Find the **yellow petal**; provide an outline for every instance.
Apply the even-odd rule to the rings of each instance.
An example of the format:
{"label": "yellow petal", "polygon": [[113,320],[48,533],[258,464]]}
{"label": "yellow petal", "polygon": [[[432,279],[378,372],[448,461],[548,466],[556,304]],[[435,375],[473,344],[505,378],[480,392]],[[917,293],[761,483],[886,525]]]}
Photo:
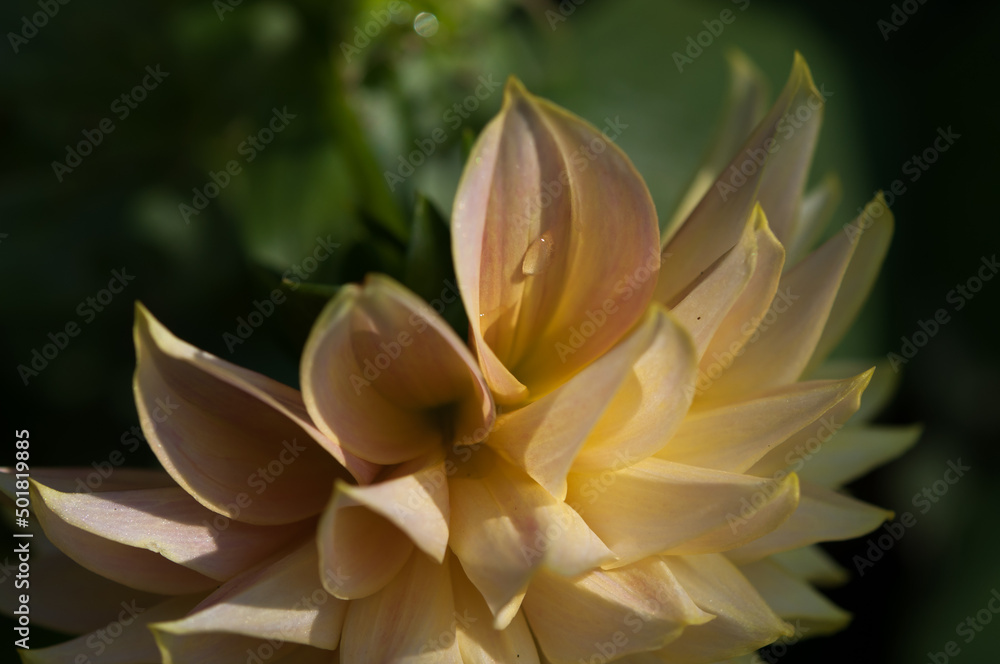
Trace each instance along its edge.
{"label": "yellow petal", "polygon": [[764,598],[777,615],[786,620],[795,624],[796,631],[802,634],[817,635],[835,632],[843,628],[850,620],[850,614],[839,608],[814,589],[806,582],[791,575],[770,561],[761,561],[740,567],[742,572]]}
{"label": "yellow petal", "polygon": [[671,314],[654,304],[649,315],[650,338],[641,348],[630,373],[586,440],[572,466],[574,472],[592,472],[622,468],[639,462],[657,451],[680,426],[691,404],[696,368],[696,350],[690,336]]}
{"label": "yellow petal", "polygon": [[697,348],[699,361],[703,356],[706,349],[729,312],[744,290],[755,272],[758,254],[757,231],[766,227],[766,220],[758,206],[751,216],[738,243],[721,257],[694,282],[690,291],[680,295],[681,299],[672,309],[673,314],[689,330]]}
{"label": "yellow petal", "polygon": [[884,521],[892,516],[890,512],[813,484],[802,483],[799,506],[790,517],[773,531],[746,545],[726,553],[730,559],[741,565],[758,560],[775,553],[824,541],[835,541],[851,539],[872,531]]}
{"label": "yellow petal", "polygon": [[687,626],[707,623],[713,616],[698,608],[662,559],[651,557],[629,565],[611,570],[594,570],[574,578],[567,578],[548,571],[540,572],[531,585],[524,601],[524,609],[533,632],[547,659],[554,664],[571,664],[603,657],[602,661],[611,661],[629,654],[659,649],[679,637]]}
{"label": "yellow petal", "polygon": [[168,473],[204,506],[229,518],[260,525],[291,523],[315,515],[323,508],[336,478],[365,481],[373,476],[376,468],[350,455],[320,433],[309,421],[298,392],[259,374],[237,367],[177,339],[142,306],[137,304],[134,334],[137,357],[134,388],[140,421],[149,444]]}
{"label": "yellow petal", "polygon": [[[850,379],[802,382],[776,389],[754,399],[693,412],[686,418],[677,432],[655,456],[665,460],[737,473],[745,472],[774,449],[799,431],[805,430],[810,437],[816,433],[810,426],[845,400],[852,397],[856,401],[871,375],[870,371]],[[768,473],[752,472],[762,476]]]}
{"label": "yellow petal", "polygon": [[758,200],[767,214],[775,236],[782,241],[792,234],[795,214],[798,208],[822,115],[823,97],[816,88],[804,59],[796,53],[791,75],[779,99],[666,245],[655,296],[659,302],[671,303],[707,268],[737,243],[748,215]]}
{"label": "yellow petal", "polygon": [[557,106],[529,94],[515,79],[508,81],[501,113],[484,129],[470,155],[456,195],[453,219],[453,249],[459,286],[471,323],[472,342],[498,402],[507,405],[545,394],[609,349],[641,316],[650,298],[659,264],[659,234],[655,210],[645,184],[623,152],[598,129]]}
{"label": "yellow petal", "polygon": [[695,363],[693,347],[686,332],[661,307],[653,307],[633,333],[558,389],[524,407],[500,416],[496,429],[489,438],[490,446],[501,451],[558,498],[566,497],[566,476],[570,469],[603,469],[614,465],[621,467],[641,460],[656,450],[679,424],[690,402]]}
{"label": "yellow petal", "polygon": [[731,657],[741,655],[773,642],[782,636],[793,635],[792,627],[780,619],[741,572],[723,556],[716,553],[698,556],[666,556],[664,560],[682,586],[698,607],[715,616],[710,622],[688,627],[679,638],[668,645],[661,653],[665,661],[674,664],[707,664]]}
{"label": "yellow petal", "polygon": [[759,321],[767,315],[775,298],[784,263],[784,249],[770,230],[761,208],[756,206],[751,218],[755,232],[756,258],[753,274],[735,301],[730,305],[726,304],[727,312],[718,326],[701,357],[696,392],[699,397],[712,386],[732,365],[734,358],[741,354],[747,343],[754,338]]}
{"label": "yellow petal", "polygon": [[177,651],[196,651],[190,644],[184,644],[189,639],[196,644],[215,633],[235,634],[256,638],[309,645],[328,650],[337,649],[348,603],[330,596],[324,589],[318,571],[318,559],[315,544],[310,537],[292,551],[223,585],[182,619],[158,623],[152,626],[164,648],[173,653],[175,660],[182,661]]}
{"label": "yellow petal", "polygon": [[[747,472],[759,476],[774,476],[779,472],[787,468],[795,472],[815,463],[814,458],[823,446],[835,438],[859,407],[861,396],[872,375],[873,369],[845,381],[831,381],[844,386],[844,397],[838,400],[818,418],[773,447],[755,463]],[[828,381],[816,381],[802,384],[822,384]]]}
{"label": "yellow petal", "polygon": [[593,531],[620,558],[617,565],[658,553],[687,554],[718,552],[739,546],[773,530],[795,510],[798,500],[797,478],[792,474],[780,481],[677,464],[653,457],[615,473],[571,474],[567,502],[575,507]]}
{"label": "yellow petal", "polygon": [[899,381],[899,374],[892,370],[888,361],[883,357],[879,359],[865,359],[843,358],[829,359],[807,375],[811,379],[838,379],[844,376],[855,375],[873,367],[875,370],[871,380],[863,393],[860,406],[852,417],[851,424],[857,424],[870,421],[884,410],[896,393]]}
{"label": "yellow petal", "polygon": [[156,664],[161,661],[157,646],[152,633],[146,628],[149,624],[182,616],[199,602],[203,595],[170,598],[153,606],[144,605],[137,602],[127,602],[119,612],[117,618],[91,633],[55,646],[21,651],[21,656],[23,664],[62,664],[97,661],[103,664]]}
{"label": "yellow petal", "polygon": [[850,426],[839,431],[823,445],[821,450],[803,466],[800,472],[802,479],[827,487],[840,487],[898,456],[913,445],[921,435],[923,428],[918,425],[909,427],[869,426]]}
{"label": "yellow petal", "polygon": [[538,568],[545,566],[565,575],[577,574],[610,561],[614,557],[574,510],[553,496],[519,469],[485,446],[451,478],[449,485],[451,500],[451,547],[469,578],[481,592],[495,617],[497,628],[505,628],[516,612],[528,583]]}
{"label": "yellow petal", "polygon": [[414,551],[410,559],[401,571],[389,584],[373,595],[350,602],[340,650],[342,662],[398,662],[402,664],[463,664],[457,641],[455,616],[449,565],[436,563],[420,551]]}
{"label": "yellow petal", "polygon": [[770,307],[764,316],[744,322],[747,330],[754,330],[741,352],[701,396],[699,400],[703,403],[729,401],[796,381],[802,374],[821,336],[855,246],[850,243],[846,235],[838,234],[793,268],[782,275]]}
{"label": "yellow petal", "polygon": [[842,197],[842,186],[839,178],[833,174],[829,174],[817,185],[804,196],[801,202],[798,221],[795,227],[794,237],[792,237],[787,248],[789,265],[795,265],[818,242]]}
{"label": "yellow petal", "polygon": [[746,55],[736,49],[725,54],[729,68],[730,84],[721,125],[715,133],[710,151],[706,156],[667,227],[667,233],[674,231],[689,215],[714,182],[715,178],[728,164],[733,155],[740,149],[767,111],[768,84],[763,74]]}
{"label": "yellow petal", "polygon": [[817,545],[808,546],[776,553],[768,558],[787,572],[808,582],[822,586],[836,586],[848,581],[848,573],[821,548]]}
{"label": "yellow petal", "polygon": [[362,487],[339,484],[331,503],[323,515],[318,534],[321,565],[327,590],[335,596],[347,599],[364,597],[373,593],[389,582],[409,559],[414,544],[438,562],[443,562],[448,540],[449,503],[446,468],[443,459],[427,464],[419,460],[398,467],[386,480]]}
{"label": "yellow petal", "polygon": [[420,298],[386,276],[370,275],[362,286],[346,285],[324,310],[313,327],[301,360],[301,379],[306,407],[322,431],[359,457],[379,464],[394,464],[413,459],[452,443],[452,438],[469,445],[486,437],[495,416],[489,392],[472,355],[443,319]]}
{"label": "yellow petal", "polygon": [[821,364],[833,350],[851,326],[874,286],[886,254],[893,233],[894,219],[880,192],[867,206],[859,217],[844,227],[844,233],[855,247],[821,336],[818,341],[806,371]]}
{"label": "yellow petal", "polygon": [[455,615],[457,626],[457,641],[464,662],[479,664],[508,664],[512,662],[519,664],[538,664],[539,660],[537,650],[523,613],[519,611],[507,627],[501,630],[493,628],[493,616],[478,590],[470,581],[455,558],[450,558],[452,581],[455,599]]}

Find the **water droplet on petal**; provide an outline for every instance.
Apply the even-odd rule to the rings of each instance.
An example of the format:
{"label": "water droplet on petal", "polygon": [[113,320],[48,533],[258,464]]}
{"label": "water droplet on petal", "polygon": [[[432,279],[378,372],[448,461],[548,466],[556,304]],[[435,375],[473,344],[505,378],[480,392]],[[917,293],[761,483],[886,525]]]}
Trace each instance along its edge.
{"label": "water droplet on petal", "polygon": [[439,28],[439,21],[435,15],[427,12],[421,12],[414,18],[414,30],[421,36],[427,38],[431,37],[437,33]]}
{"label": "water droplet on petal", "polygon": [[526,275],[535,275],[539,274],[548,268],[552,260],[554,248],[552,238],[550,233],[546,232],[529,245],[525,253],[522,264],[522,272]]}

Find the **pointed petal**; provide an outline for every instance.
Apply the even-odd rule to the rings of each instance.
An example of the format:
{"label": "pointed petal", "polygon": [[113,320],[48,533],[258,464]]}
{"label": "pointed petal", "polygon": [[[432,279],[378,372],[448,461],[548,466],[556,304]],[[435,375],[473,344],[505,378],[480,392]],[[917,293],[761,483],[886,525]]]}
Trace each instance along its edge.
{"label": "pointed petal", "polygon": [[266,662],[270,664],[336,664],[340,660],[337,652],[273,639],[267,640],[224,632],[199,633],[188,635],[177,635],[161,630],[154,632],[160,653],[150,664],[218,664],[222,662]]}
{"label": "pointed petal", "polygon": [[801,201],[798,221],[795,227],[794,237],[790,241],[787,248],[789,265],[795,265],[818,242],[842,197],[842,186],[839,178],[834,174],[827,174],[822,181],[806,194]]}
{"label": "pointed petal", "polygon": [[203,595],[173,597],[153,606],[144,606],[135,602],[127,602],[126,609],[119,612],[117,619],[105,625],[102,629],[61,644],[45,648],[22,651],[22,663],[27,664],[61,664],[96,661],[98,656],[101,664],[155,664],[160,662],[158,648],[147,626],[157,621],[174,619],[183,615],[198,603]]}
{"label": "pointed petal", "polygon": [[615,473],[571,474],[567,502],[575,507],[593,531],[620,558],[618,565],[658,553],[685,554],[712,553],[737,547],[772,531],[795,510],[798,500],[798,480],[793,474],[779,481],[706,469],[674,463],[653,457]]}
{"label": "pointed petal", "polygon": [[[48,505],[50,498],[60,509],[64,508],[59,494],[32,479],[31,484],[32,502],[35,508],[35,513],[49,540],[82,566],[107,578],[130,587],[152,593],[166,595],[183,595],[203,591],[218,585],[217,580],[174,562],[152,550],[119,543],[99,534],[95,534],[63,518]],[[69,518],[75,520],[78,515],[69,508],[68,513]]]}
{"label": "pointed petal", "polygon": [[229,518],[260,525],[286,524],[313,516],[323,508],[335,478],[351,479],[344,465],[359,479],[370,478],[374,469],[340,449],[310,424],[298,392],[264,376],[236,367],[177,339],[143,307],[137,304],[134,335],[137,355],[134,390],[144,433],[162,465],[179,484],[206,507]]}
{"label": "pointed petal", "polygon": [[824,328],[806,370],[807,372],[821,364],[832,351],[850,328],[874,286],[886,254],[893,233],[894,219],[880,192],[874,200],[867,205],[860,216],[844,228],[845,233],[855,246],[848,266]]}
{"label": "pointed petal", "polygon": [[763,74],[745,54],[735,49],[725,54],[729,68],[729,90],[720,128],[715,133],[712,146],[667,227],[668,232],[675,230],[688,216],[735,153],[740,149],[767,112],[768,83]]}
{"label": "pointed petal", "polygon": [[665,659],[673,664],[707,664],[743,654],[773,642],[782,636],[793,636],[792,627],[780,619],[738,569],[721,554],[708,554],[700,556],[666,556],[664,560],[682,586],[698,607],[715,616],[710,622],[688,627],[679,638],[662,651]]}
{"label": "pointed petal", "polygon": [[725,254],[694,283],[691,291],[682,295],[682,300],[671,310],[678,320],[688,329],[695,342],[699,360],[703,357],[706,350],[723,321],[750,281],[756,268],[757,258],[757,229],[766,227],[766,221],[758,205],[750,217],[739,242]]}
{"label": "pointed petal", "polygon": [[310,537],[290,553],[230,581],[206,598],[184,618],[170,622],[161,622],[153,626],[154,631],[160,633],[160,642],[180,661],[175,650],[196,650],[183,642],[189,638],[201,643],[206,636],[219,632],[307,645],[330,650],[337,649],[348,603],[329,596],[325,591],[318,572],[318,558],[314,541]]}
{"label": "pointed petal", "polygon": [[712,619],[711,615],[698,608],[662,559],[651,557],[624,567],[608,570],[597,569],[575,578],[567,578],[548,571],[540,572],[531,585],[524,601],[524,609],[532,630],[547,658],[553,664],[573,664],[606,654],[599,649],[602,644],[611,643],[614,649],[613,658],[661,648],[678,637],[687,626],[703,624]]}
{"label": "pointed petal", "polygon": [[767,214],[775,236],[782,241],[791,234],[822,114],[823,97],[816,88],[803,58],[796,53],[790,78],[775,105],[666,245],[655,296],[659,302],[671,303],[711,264],[737,243],[748,215],[758,200]]}
{"label": "pointed petal", "polygon": [[777,446],[797,432],[805,430],[810,436],[816,434],[811,425],[846,399],[858,397],[866,384],[870,371],[860,376],[840,381],[815,381],[795,383],[750,400],[693,412],[686,418],[677,432],[655,456],[665,460],[708,468],[739,473],[745,472]]}
{"label": "pointed petal", "polygon": [[690,386],[694,376],[694,352],[687,334],[661,307],[653,307],[642,323],[622,342],[555,391],[524,407],[500,416],[488,443],[527,471],[529,475],[557,497],[565,497],[567,472],[571,469],[605,469],[613,464],[633,463],[647,456],[660,446],[681,421],[690,403]]}
{"label": "pointed petal", "polygon": [[784,249],[771,232],[760,206],[754,208],[752,220],[754,225],[757,254],[753,274],[733,304],[729,306],[722,322],[718,325],[701,358],[695,395],[701,396],[712,387],[713,383],[731,367],[733,358],[742,354],[748,343],[756,340],[755,334],[760,321],[767,316],[775,298],[784,263]]}
{"label": "pointed petal", "polygon": [[778,615],[787,621],[794,622],[798,631],[815,635],[832,633],[840,630],[849,622],[851,615],[835,605],[805,582],[792,576],[770,561],[760,561],[741,567],[741,571]]}
{"label": "pointed petal", "polygon": [[729,558],[740,565],[755,561],[778,552],[801,547],[823,541],[837,541],[855,538],[872,531],[892,515],[892,513],[833,491],[812,484],[802,483],[799,507],[788,519],[772,532],[746,545],[727,553]]}
{"label": "pointed petal", "polygon": [[[797,472],[807,465],[813,465],[815,455],[828,443],[834,439],[858,408],[862,394],[872,375],[873,369],[869,370],[846,381],[833,381],[841,384],[846,385],[843,398],[836,402],[818,418],[772,448],[747,470],[749,474],[761,476],[774,476],[787,468]],[[815,381],[821,383],[827,381]]]}
{"label": "pointed petal", "polygon": [[470,444],[484,439],[493,423],[494,412],[490,394],[471,354],[447,323],[417,296],[384,275],[370,275],[362,286],[350,285],[342,288],[316,321],[303,353],[301,368],[304,402],[322,431],[361,458],[380,464],[394,464],[417,458],[450,441],[449,434]]}
{"label": "pointed petal", "polygon": [[538,568],[544,566],[566,575],[577,574],[612,560],[614,556],[590,530],[576,512],[536,483],[521,470],[500,457],[488,447],[483,447],[450,480],[451,510],[451,547],[469,578],[479,589],[496,618],[496,628],[506,627],[516,611],[528,583]]}
{"label": "pointed petal", "polygon": [[808,546],[776,553],[769,558],[787,572],[808,582],[823,586],[835,586],[840,585],[847,581],[849,576],[846,570],[837,563],[818,545]]}
{"label": "pointed petal", "polygon": [[651,307],[652,337],[633,364],[631,372],[589,435],[571,467],[574,472],[593,472],[620,468],[637,463],[655,453],[680,427],[691,404],[696,370],[696,350],[688,332],[674,317],[655,304]]}
{"label": "pointed petal", "polygon": [[824,328],[854,248],[845,234],[838,234],[782,276],[775,296],[768,312],[762,319],[752,320],[749,326],[756,329],[741,353],[701,397],[705,403],[727,401],[796,381],[804,371]]}
{"label": "pointed petal", "polygon": [[452,557],[450,561],[451,575],[455,600],[455,613],[457,624],[457,641],[464,662],[480,664],[508,664],[513,661],[519,664],[539,664],[537,649],[523,613],[519,611],[507,627],[501,630],[494,628],[492,614],[478,590],[467,577],[456,559]]}
{"label": "pointed petal", "polygon": [[860,406],[852,417],[851,424],[858,424],[871,421],[874,417],[881,413],[895,395],[899,384],[899,374],[892,370],[889,362],[884,358],[878,359],[839,358],[828,360],[808,374],[810,379],[838,379],[844,376],[855,375],[869,369],[874,366],[875,370],[871,380],[863,393]]}
{"label": "pointed petal", "polygon": [[[138,591],[107,579],[84,568],[59,551],[40,555],[36,548],[32,553],[31,624],[71,635],[90,632],[115,620],[128,601],[134,600],[141,607],[151,606],[165,600],[165,596]],[[9,616],[18,608],[17,594],[13,592],[0,593],[0,613]],[[86,604],[66,601],[66,597],[87,597]],[[34,536],[31,545],[33,549],[41,542],[39,536]]]}
{"label": "pointed petal", "polygon": [[830,488],[838,487],[866,474],[871,470],[898,456],[915,444],[924,429],[917,425],[908,427],[893,427],[853,426],[842,429],[822,446],[815,459],[804,465],[800,472],[802,479]]}
{"label": "pointed petal", "polygon": [[277,526],[256,526],[227,519],[205,508],[179,487],[86,493],[63,493],[38,482],[35,487],[49,514],[47,518],[51,529],[66,526],[79,529],[110,541],[154,552],[173,562],[217,580],[226,580],[247,569],[265,558],[289,540],[314,528],[312,520]]}
{"label": "pointed petal", "polygon": [[341,649],[341,662],[397,662],[401,664],[463,664],[456,638],[456,622],[449,565],[437,563],[419,551],[414,551],[410,559],[401,571],[389,584],[373,595],[350,602],[344,627]]}
{"label": "pointed petal", "polygon": [[318,536],[321,563],[327,590],[336,597],[351,599],[368,596],[381,588],[395,576],[410,557],[414,544],[440,563],[444,558],[448,541],[449,502],[447,475],[443,459],[427,464],[421,462],[405,464],[396,469],[385,481],[362,487],[339,484],[332,501],[321,521]]}
{"label": "pointed petal", "polygon": [[[655,210],[646,186],[624,153],[598,129],[553,104],[531,95],[513,78],[506,87],[503,109],[481,134],[469,158],[454,202],[453,249],[459,286],[472,326],[471,336],[499,404],[508,404],[546,393],[605,352],[641,317],[650,298],[659,264],[659,233]],[[571,345],[583,326],[594,330],[572,354],[560,353],[560,347]]]}

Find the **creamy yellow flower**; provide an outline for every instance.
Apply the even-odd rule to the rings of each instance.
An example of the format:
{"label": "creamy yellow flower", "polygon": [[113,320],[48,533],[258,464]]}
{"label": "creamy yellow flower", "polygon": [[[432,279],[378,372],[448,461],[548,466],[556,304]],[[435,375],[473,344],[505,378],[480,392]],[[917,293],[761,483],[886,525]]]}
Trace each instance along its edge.
{"label": "creamy yellow flower", "polygon": [[[848,617],[810,586],[844,576],[814,543],[855,537],[876,528],[889,514],[836,491],[838,486],[905,449],[918,432],[848,424],[873,376],[871,368],[824,362],[868,295],[891,237],[892,217],[879,196],[852,227],[807,254],[837,198],[833,179],[806,195],[803,190],[825,102],[799,56],[776,106],[761,118],[759,74],[743,59],[734,60],[734,93],[726,127],[663,240],[648,190],[626,155],[598,129],[509,81],[502,109],[474,145],[456,197],[452,229],[458,286],[471,323],[468,347],[425,302],[386,276],[343,287],[316,322],[301,359],[301,393],[178,341],[140,306],[136,314],[136,399],[149,443],[167,472],[120,473],[92,494],[74,485],[75,471],[38,473],[31,489],[46,535],[82,567],[149,594],[150,612],[109,649],[118,662],[552,662],[710,663],[741,657],[802,627],[812,634],[838,629]],[[87,646],[88,636],[25,656],[28,662],[58,662]]]}

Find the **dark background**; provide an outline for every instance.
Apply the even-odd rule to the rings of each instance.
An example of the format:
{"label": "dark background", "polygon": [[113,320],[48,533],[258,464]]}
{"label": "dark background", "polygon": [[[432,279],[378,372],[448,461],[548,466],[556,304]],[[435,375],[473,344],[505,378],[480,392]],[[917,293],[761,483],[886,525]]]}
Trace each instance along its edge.
{"label": "dark background", "polygon": [[[958,312],[946,296],[1000,249],[994,200],[997,149],[995,47],[1000,7],[933,1],[903,3],[916,11],[885,40],[877,21],[890,20],[894,3],[810,3],[752,0],[744,13],[731,2],[585,2],[556,24],[546,14],[557,2],[413,3],[409,21],[391,24],[349,61],[338,45],[388,3],[244,2],[219,16],[211,1],[89,4],[73,0],[14,53],[6,36],[0,52],[0,301],[4,430],[31,429],[33,465],[88,465],[122,449],[121,435],[138,422],[131,399],[133,301],[141,300],[179,336],[226,359],[295,384],[298,349],[323,296],[282,286],[281,274],[310,254],[319,234],[342,245],[307,281],[335,285],[377,269],[404,279],[414,273],[407,245],[418,190],[447,216],[462,160],[462,142],[500,108],[500,92],[490,93],[457,129],[444,122],[445,110],[473,94],[482,76],[516,74],[531,88],[595,122],[620,114],[631,125],[620,141],[647,180],[664,221],[709,142],[726,89],[724,53],[731,46],[745,50],[780,90],[796,48],[807,57],[816,80],[833,88],[812,180],[834,169],[844,181],[844,197],[832,229],[850,220],[875,191],[903,177],[908,190],[895,201],[896,233],[876,292],[846,346],[849,353],[883,359],[943,307],[952,317],[903,369],[897,396],[879,422],[925,424],[925,435],[910,453],[851,486],[856,495],[900,513],[914,510],[912,496],[942,477],[949,459],[973,468],[867,574],[828,594],[856,618],[841,634],[796,645],[781,662],[922,662],[952,639],[960,642],[962,662],[992,662],[1000,651],[1000,620],[964,644],[954,625],[983,608],[1000,579],[996,480],[1000,426],[996,316],[1000,282],[989,282]],[[397,156],[441,126],[448,136],[413,178],[390,193],[381,173],[398,165]],[[290,300],[231,353],[223,337],[276,286],[288,292]],[[671,55],[727,7],[738,19],[682,73]],[[177,210],[233,158],[244,170],[189,224]],[[51,166],[107,116],[116,128],[60,183]],[[17,370],[72,320],[82,331],[26,385]],[[962,136],[915,183],[903,171],[904,162],[931,145],[940,126]],[[297,117],[249,164],[237,147],[285,106]],[[76,310],[122,267],[136,279],[88,324]],[[158,64],[170,75],[122,120],[110,105]],[[21,31],[21,17],[40,11],[34,2],[10,2],[0,8],[0,31]],[[413,34],[412,15],[421,10],[436,12],[442,28],[430,39]],[[865,538],[827,547],[847,568],[867,547]],[[129,465],[154,464],[150,451],[126,454]]]}

